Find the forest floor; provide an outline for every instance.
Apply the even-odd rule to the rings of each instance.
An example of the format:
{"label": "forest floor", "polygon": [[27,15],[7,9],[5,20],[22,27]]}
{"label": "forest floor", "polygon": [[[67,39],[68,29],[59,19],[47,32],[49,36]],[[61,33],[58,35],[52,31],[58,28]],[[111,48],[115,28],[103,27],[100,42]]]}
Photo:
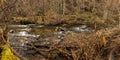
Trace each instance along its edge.
{"label": "forest floor", "polygon": [[[53,38],[52,37],[51,44],[47,45],[46,41],[39,41],[39,43],[31,42],[27,43],[27,46],[28,44],[31,48],[30,51],[28,50],[26,50],[26,52],[28,51],[30,52],[25,54],[28,54],[26,55],[23,54],[21,58],[20,56],[21,56],[20,54],[16,54],[14,51],[15,49],[17,53],[19,53],[18,50],[13,48],[13,50],[12,52],[21,59],[23,60],[24,58],[28,58],[28,60],[48,60],[46,59],[55,60],[62,60],[60,59],[67,60],[119,60],[120,58],[120,47],[119,49],[120,45],[120,24],[116,24],[114,25],[104,27],[106,26],[101,27],[103,26],[99,27],[101,28],[95,27],[91,27],[93,30],[92,31],[88,33],[89,32],[73,33],[75,32],[71,33],[66,33],[65,37],[59,42],[57,39]],[[4,39],[8,38],[9,37],[5,37],[6,31],[1,38],[1,52],[5,51],[4,50],[2,46],[6,45],[6,42],[5,44]],[[45,30],[41,31],[43,30],[37,31],[38,32],[42,31],[41,33],[41,35],[44,35],[46,38],[47,36],[43,34],[42,33],[46,31],[54,32],[52,31],[43,29]],[[23,38],[18,37],[17,39],[19,40]],[[24,48],[23,51],[24,51],[25,48],[29,48],[27,47],[21,47]],[[31,50],[31,49],[36,51],[37,52],[31,51]],[[31,38],[27,37],[27,39],[31,39],[32,40]],[[2,55],[4,54],[1,54],[1,58],[3,58]],[[24,40],[23,44],[25,42]],[[34,53],[34,54],[31,53],[35,52]],[[30,54],[32,55],[29,55]]]}
{"label": "forest floor", "polygon": [[[11,22],[11,24],[6,24],[1,24],[1,30],[0,28],[1,35],[1,39],[0,43],[1,49],[1,59],[3,59],[5,60],[3,56],[5,56],[3,53],[5,49],[4,45],[10,45],[10,47],[8,47],[13,53],[15,55],[20,58],[20,59],[25,60],[24,58],[28,59],[29,60],[39,60],[43,58],[43,60],[48,60],[46,59],[55,60],[119,60],[120,55],[120,51],[119,47],[120,43],[120,25],[118,20],[111,19],[105,20],[101,19],[101,17],[95,16],[93,15],[95,14],[85,12],[85,13],[78,15],[71,15],[61,16],[61,20],[57,20],[57,17],[51,16],[44,16],[44,20],[41,16],[31,17],[14,17],[14,23],[12,19]],[[20,32],[20,34],[23,33],[22,36],[22,37],[10,36],[8,35],[9,31],[10,33],[14,33],[14,29],[18,29],[19,31],[18,27],[19,28],[30,33],[34,33],[37,34],[38,37],[35,36],[37,35],[29,35],[30,34],[24,35],[27,33],[25,32]],[[83,28],[83,30],[79,29],[82,28],[78,25],[84,25],[90,28],[90,32],[79,32],[78,30],[84,31],[85,28],[86,30],[86,27]],[[11,28],[10,25],[12,24],[26,24],[21,27],[18,25],[17,28]],[[37,27],[38,25],[37,29],[33,28],[34,22]],[[21,47],[22,43],[24,46],[23,42],[26,45],[21,48],[19,48],[19,46]],[[78,32],[72,32],[68,30],[74,30]],[[25,40],[29,40],[30,42],[25,43],[27,41]],[[60,38],[62,40],[59,40],[56,36]],[[43,28],[39,27],[40,24],[42,27]],[[5,29],[5,25],[8,27],[6,28]],[[11,43],[13,43],[14,42],[13,46]],[[57,32],[58,35],[56,35]],[[34,38],[33,36],[34,36],[36,37]],[[11,26],[14,27],[16,26]],[[75,27],[78,26],[77,28]],[[18,34],[13,34],[16,35]],[[43,39],[40,38],[42,37]],[[14,40],[16,41],[11,41]],[[8,57],[7,59],[9,60]],[[28,27],[27,25],[28,23]],[[55,34],[53,34],[54,32]],[[8,41],[9,39],[9,43]],[[16,47],[17,45],[17,49]],[[8,49],[7,51],[9,51]],[[45,27],[46,26],[48,27]],[[51,27],[52,26],[54,27]],[[13,32],[10,32],[11,31]],[[51,39],[48,39],[49,38]],[[51,44],[48,44],[49,43]],[[10,48],[11,47],[13,48]]]}
{"label": "forest floor", "polygon": [[120,9],[120,5],[118,0],[90,0],[55,0],[51,1],[47,0],[17,0],[13,1],[9,0],[0,0],[1,1],[0,8],[1,13],[0,16],[0,60],[120,60]]}

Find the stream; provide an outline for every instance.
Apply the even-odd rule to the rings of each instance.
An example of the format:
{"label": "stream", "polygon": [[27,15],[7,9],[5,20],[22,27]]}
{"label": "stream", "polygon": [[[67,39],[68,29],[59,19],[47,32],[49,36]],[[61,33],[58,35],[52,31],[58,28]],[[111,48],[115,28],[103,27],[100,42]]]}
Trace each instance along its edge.
{"label": "stream", "polygon": [[27,25],[9,25],[9,30],[8,35],[10,38],[10,43],[11,45],[19,54],[28,58],[28,60],[44,60],[43,56],[42,56],[36,51],[32,48],[30,47],[29,43],[31,43],[40,48],[40,51],[45,51],[41,53],[41,54],[45,56],[49,53],[46,48],[41,47],[44,46],[48,46],[52,44],[53,44],[53,42],[59,43],[59,42],[63,41],[65,36],[67,35],[65,34],[70,34],[75,33],[80,34],[82,32],[91,32],[92,30],[91,28],[85,25],[81,25],[67,26],[50,26],[40,25],[31,24]]}

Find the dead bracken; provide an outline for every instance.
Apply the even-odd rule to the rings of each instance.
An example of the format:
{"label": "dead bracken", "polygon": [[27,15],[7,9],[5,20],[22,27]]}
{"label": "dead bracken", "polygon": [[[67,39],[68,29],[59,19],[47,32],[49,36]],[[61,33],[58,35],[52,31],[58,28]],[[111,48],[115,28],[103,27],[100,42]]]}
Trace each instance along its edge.
{"label": "dead bracken", "polygon": [[119,25],[120,19],[120,0],[0,0],[0,60],[120,60],[120,23]]}

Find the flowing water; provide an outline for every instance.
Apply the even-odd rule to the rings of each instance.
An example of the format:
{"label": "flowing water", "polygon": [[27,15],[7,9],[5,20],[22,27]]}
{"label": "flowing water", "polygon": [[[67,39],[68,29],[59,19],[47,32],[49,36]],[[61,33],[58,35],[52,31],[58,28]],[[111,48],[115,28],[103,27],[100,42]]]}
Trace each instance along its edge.
{"label": "flowing water", "polygon": [[[62,41],[66,35],[68,33],[72,34],[73,33],[78,33],[78,34],[82,32],[90,32],[92,31],[89,27],[85,25],[81,25],[67,26],[50,26],[40,25],[31,24],[27,25],[9,25],[9,29],[10,29],[8,33],[9,38],[10,36],[10,41],[11,45],[19,54],[28,58],[28,60],[42,60],[43,57],[43,60],[44,60],[43,56],[40,55],[42,55],[46,56],[49,52],[46,48],[43,48],[43,46],[45,47],[50,45],[54,43],[52,42],[54,42],[58,43]],[[35,49],[33,49],[30,45],[30,43],[34,44],[34,46],[36,46],[40,48],[40,51],[44,51],[43,52],[39,54],[37,50],[36,52]]]}

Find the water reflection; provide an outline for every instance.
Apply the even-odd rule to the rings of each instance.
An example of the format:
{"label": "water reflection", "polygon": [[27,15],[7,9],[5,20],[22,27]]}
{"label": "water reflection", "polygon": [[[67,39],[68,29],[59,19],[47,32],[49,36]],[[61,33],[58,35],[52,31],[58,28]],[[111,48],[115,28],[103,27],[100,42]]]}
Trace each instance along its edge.
{"label": "water reflection", "polygon": [[82,26],[73,26],[67,29],[70,31],[78,33],[81,32],[86,32],[90,31],[90,28],[85,25],[80,25]]}
{"label": "water reflection", "polygon": [[[72,33],[75,32],[73,33],[87,32],[91,30],[85,25],[78,26],[74,25],[76,26],[66,27],[64,27],[60,26],[65,29],[67,30],[62,30],[61,32],[59,28],[59,31],[56,31],[56,27],[59,27],[57,26],[51,26],[37,25],[31,24],[33,25],[10,25],[11,30],[8,32],[9,37],[10,35],[11,41],[10,39],[11,43],[14,43],[12,44],[16,45],[20,42],[23,43],[25,43],[29,41],[35,41],[39,40],[47,42],[46,44],[48,44],[48,41],[57,40],[59,41],[64,39],[64,38],[67,32],[68,33]],[[19,40],[19,42],[17,43],[16,44],[16,40]],[[25,27],[23,28],[20,27]],[[19,38],[21,39],[18,39]]]}
{"label": "water reflection", "polygon": [[[10,31],[8,33],[9,38],[10,36],[10,41],[12,48],[13,46],[15,50],[22,55],[27,56],[28,54],[26,53],[32,54],[36,52],[30,47],[30,43],[35,44],[33,45],[38,47],[41,46],[47,46],[53,44],[53,42],[59,43],[63,40],[67,33],[71,33],[69,34],[73,33],[88,32],[90,31],[88,27],[86,25],[78,26],[65,27],[61,26],[60,27],[64,28],[66,30],[61,29],[63,30],[60,29],[56,30],[57,29],[55,28],[59,26],[52,26],[37,25],[31,24],[33,25],[10,25]],[[31,52],[29,51],[33,51],[33,53]],[[41,49],[43,49],[42,47]]]}
{"label": "water reflection", "polygon": [[21,36],[26,37],[37,37],[39,35],[31,34],[33,32],[29,32],[31,31],[31,28],[25,28],[23,29],[11,29],[8,33],[8,35],[13,36],[19,36],[23,37]]}

